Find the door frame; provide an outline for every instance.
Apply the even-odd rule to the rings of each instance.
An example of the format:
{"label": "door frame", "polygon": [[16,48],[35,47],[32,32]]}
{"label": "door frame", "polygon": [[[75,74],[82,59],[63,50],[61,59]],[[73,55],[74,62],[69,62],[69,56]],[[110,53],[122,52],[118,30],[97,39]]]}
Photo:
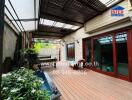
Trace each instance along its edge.
{"label": "door frame", "polygon": [[[102,37],[108,35],[112,35],[113,39],[113,43],[112,41],[113,47],[113,60],[114,72],[105,72],[101,70],[95,69],[95,67],[91,68],[90,69],[95,71],[101,73],[114,77],[125,80],[130,81],[132,82],[132,28],[124,28],[126,29],[121,29],[109,32],[104,33],[97,35],[89,37],[83,38],[82,46],[83,54],[83,59],[87,60],[86,59],[86,41],[87,39],[91,40],[91,61],[93,65],[94,63],[94,48],[93,50],[94,46],[94,38],[97,38]],[[117,57],[116,52],[116,41],[115,37],[117,33],[118,33],[120,32],[127,32],[127,41],[128,57],[128,77],[126,76],[120,75],[116,75],[118,74],[117,71],[117,60],[116,55]]]}

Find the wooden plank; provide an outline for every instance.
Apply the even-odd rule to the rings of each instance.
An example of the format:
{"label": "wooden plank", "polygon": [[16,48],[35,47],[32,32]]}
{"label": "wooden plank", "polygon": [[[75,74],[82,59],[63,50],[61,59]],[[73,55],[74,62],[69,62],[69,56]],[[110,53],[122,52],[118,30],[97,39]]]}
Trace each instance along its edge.
{"label": "wooden plank", "polygon": [[[95,72],[91,70],[85,69],[85,72],[82,71],[80,72],[73,70],[68,67],[67,68],[68,64],[65,62],[58,62],[57,64],[57,68],[58,69],[54,70],[53,69],[54,73],[51,71],[48,71],[51,73],[49,73],[57,87],[60,91],[62,94],[62,95],[61,99],[64,100],[132,100],[132,94],[131,96],[132,90],[132,83],[127,81],[122,80],[115,78],[102,74]],[[65,73],[69,71],[69,73],[67,74]],[[54,72],[56,71],[56,73]]]}

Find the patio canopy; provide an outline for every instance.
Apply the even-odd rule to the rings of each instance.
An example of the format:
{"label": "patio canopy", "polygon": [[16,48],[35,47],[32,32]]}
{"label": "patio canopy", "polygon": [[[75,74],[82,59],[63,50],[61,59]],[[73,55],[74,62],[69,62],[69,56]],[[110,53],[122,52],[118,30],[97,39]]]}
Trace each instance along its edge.
{"label": "patio canopy", "polygon": [[46,37],[61,38],[77,30],[82,27],[83,27],[84,23],[85,23],[96,16],[101,14],[112,6],[122,1],[123,0],[6,0],[5,8],[5,15],[8,16],[11,21],[16,27],[19,31],[25,31],[32,32],[34,37],[38,37],[37,38],[41,37]]}

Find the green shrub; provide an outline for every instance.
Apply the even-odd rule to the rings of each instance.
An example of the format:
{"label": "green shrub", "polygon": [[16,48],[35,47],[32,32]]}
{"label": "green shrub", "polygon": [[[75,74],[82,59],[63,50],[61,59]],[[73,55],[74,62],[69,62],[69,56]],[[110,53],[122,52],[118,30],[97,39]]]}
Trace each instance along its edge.
{"label": "green shrub", "polygon": [[3,74],[2,77],[2,92],[1,90],[2,95],[2,99],[5,100],[50,100],[48,91],[44,90],[41,90],[41,87],[44,81],[40,78],[33,74],[34,72],[35,71],[24,68],[22,68],[18,70],[15,70],[6,74]]}
{"label": "green shrub", "polygon": [[20,50],[19,56],[20,54],[19,62],[18,66],[20,67],[25,66],[29,66],[31,69],[33,65],[38,63],[38,53],[33,49],[24,49]]}

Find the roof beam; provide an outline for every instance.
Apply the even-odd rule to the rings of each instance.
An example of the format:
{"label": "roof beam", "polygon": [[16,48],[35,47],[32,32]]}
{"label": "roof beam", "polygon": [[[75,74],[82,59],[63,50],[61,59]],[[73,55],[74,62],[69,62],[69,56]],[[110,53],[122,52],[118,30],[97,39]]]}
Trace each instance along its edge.
{"label": "roof beam", "polygon": [[62,18],[62,17],[51,14],[47,13],[41,13],[41,17],[44,18],[50,19],[53,20],[54,18],[55,21],[59,21],[64,23],[76,25],[82,26],[83,24],[83,23],[75,21],[70,20],[68,19]]}
{"label": "roof beam", "polygon": [[50,38],[55,39],[61,39],[62,37],[50,36],[45,36],[41,35],[43,36],[33,35],[33,38],[48,38],[52,39]]}
{"label": "roof beam", "polygon": [[41,10],[42,6],[41,8],[42,4],[41,5],[42,1],[43,0],[39,0],[39,6],[38,15],[37,28],[37,33],[39,28],[39,23]]}
{"label": "roof beam", "polygon": [[72,0],[67,0],[65,3],[63,8],[62,9],[68,8],[66,7],[72,4],[71,3],[74,1]]}
{"label": "roof beam", "polygon": [[39,33],[34,33],[33,31],[33,37],[55,37],[60,38],[64,36],[63,34],[55,33],[51,32],[39,31]]}
{"label": "roof beam", "polygon": [[[15,19],[11,13],[6,5],[5,6],[5,7],[8,12],[14,20],[15,20]],[[17,30],[22,32],[22,30],[18,23],[15,21],[15,23],[16,23],[18,27]],[[8,17],[8,16],[7,15],[7,17]],[[10,20],[10,19],[9,18],[9,20]],[[19,28],[19,29],[18,30],[18,28]]]}
{"label": "roof beam", "polygon": [[[20,19],[17,13],[10,0],[8,0],[8,1],[10,5],[13,10],[13,11],[18,19]],[[26,32],[20,20],[19,22],[20,24],[26,35]]]}
{"label": "roof beam", "polygon": [[[34,19],[36,19],[36,0],[34,0]],[[36,30],[36,21],[34,22],[35,26],[35,32]]]}
{"label": "roof beam", "polygon": [[[97,13],[101,13],[102,12],[92,6],[90,5],[92,4],[89,4],[82,0],[76,0],[79,2],[83,5],[90,8],[91,9],[97,12]],[[89,0],[88,2],[90,2]]]}
{"label": "roof beam", "polygon": [[[54,36],[64,36],[64,34],[52,32],[44,31],[38,31],[40,32],[36,34],[38,35],[42,35],[49,36],[47,35]],[[36,33],[34,32],[33,32],[34,34]]]}
{"label": "roof beam", "polygon": [[15,19],[10,21],[26,21],[24,22],[29,21],[37,21],[39,19],[37,18],[32,18],[28,19]]}

